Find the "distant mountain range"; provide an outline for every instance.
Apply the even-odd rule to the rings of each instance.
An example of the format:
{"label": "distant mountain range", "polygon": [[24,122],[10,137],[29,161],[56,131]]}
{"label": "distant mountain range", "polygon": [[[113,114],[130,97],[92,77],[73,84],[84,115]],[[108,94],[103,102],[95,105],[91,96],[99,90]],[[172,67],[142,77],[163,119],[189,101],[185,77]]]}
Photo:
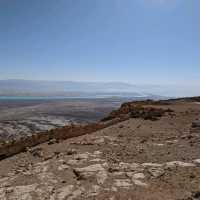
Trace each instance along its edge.
{"label": "distant mountain range", "polygon": [[120,92],[129,92],[134,90],[134,85],[123,83],[108,83],[88,82],[82,82],[62,81],[42,81],[22,80],[0,80],[0,91],[7,92]]}
{"label": "distant mountain range", "polygon": [[73,96],[78,97],[90,96],[109,97],[107,96],[132,97],[161,98],[162,96],[169,97],[187,96],[191,96],[200,95],[200,92],[198,86],[197,88],[177,86],[171,85],[172,86],[146,85],[135,85],[126,83],[116,82],[86,82],[64,81],[45,81],[23,80],[16,80],[0,80],[0,96],[69,96],[69,97]]}

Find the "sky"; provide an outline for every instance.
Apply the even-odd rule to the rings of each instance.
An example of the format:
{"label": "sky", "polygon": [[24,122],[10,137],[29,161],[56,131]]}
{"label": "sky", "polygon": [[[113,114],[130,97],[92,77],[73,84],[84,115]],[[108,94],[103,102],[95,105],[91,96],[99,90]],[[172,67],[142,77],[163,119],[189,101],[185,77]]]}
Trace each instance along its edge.
{"label": "sky", "polygon": [[109,82],[113,81],[137,84],[173,84],[200,85],[200,11],[200,0],[41,0],[0,0],[0,79],[19,79],[44,80],[98,81]]}

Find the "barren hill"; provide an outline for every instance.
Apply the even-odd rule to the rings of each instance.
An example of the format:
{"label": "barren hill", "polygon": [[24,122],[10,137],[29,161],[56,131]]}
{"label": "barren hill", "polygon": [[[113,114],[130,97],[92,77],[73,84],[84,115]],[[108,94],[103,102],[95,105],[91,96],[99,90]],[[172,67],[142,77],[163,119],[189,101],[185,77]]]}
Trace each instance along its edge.
{"label": "barren hill", "polygon": [[78,127],[84,135],[64,140],[69,131],[77,130],[77,125],[70,130],[68,126],[54,131],[50,133],[58,136],[40,145],[26,149],[26,151],[4,159],[0,160],[0,199],[5,200],[66,200],[74,199],[121,200],[200,200],[200,98],[191,98],[189,99],[184,99],[164,101],[154,101],[132,102],[123,104],[119,110],[113,112],[106,118],[96,124],[92,124],[93,128]]}

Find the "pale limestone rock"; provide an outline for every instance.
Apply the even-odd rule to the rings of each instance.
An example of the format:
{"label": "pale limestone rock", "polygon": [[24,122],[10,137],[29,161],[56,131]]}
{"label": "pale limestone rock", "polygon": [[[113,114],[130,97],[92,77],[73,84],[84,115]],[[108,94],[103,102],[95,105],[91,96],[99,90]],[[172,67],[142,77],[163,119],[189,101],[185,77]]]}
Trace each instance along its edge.
{"label": "pale limestone rock", "polygon": [[77,154],[77,150],[75,149],[68,149],[66,153],[68,155],[70,155]]}
{"label": "pale limestone rock", "polygon": [[160,147],[165,145],[161,143],[153,143],[154,146],[160,146]]}
{"label": "pale limestone rock", "polygon": [[79,160],[87,160],[89,158],[89,154],[87,151],[86,153],[76,154],[74,157],[74,159]]}
{"label": "pale limestone rock", "polygon": [[130,188],[132,185],[131,181],[128,179],[115,179],[114,186],[119,187],[126,188]]}
{"label": "pale limestone rock", "polygon": [[71,196],[66,199],[68,200],[75,200],[80,196],[85,193],[85,189],[83,187],[79,187],[81,188],[74,190]]}
{"label": "pale limestone rock", "polygon": [[111,191],[116,192],[119,190],[115,187],[113,185],[111,188]]}
{"label": "pale limestone rock", "polygon": [[135,179],[144,179],[145,177],[146,176],[142,173],[135,173],[137,174],[133,174],[132,178]]}
{"label": "pale limestone rock", "polygon": [[43,172],[39,174],[38,175],[38,179],[45,185],[51,184],[55,184],[59,181],[57,181],[55,175],[51,172]]}
{"label": "pale limestone rock", "polygon": [[7,200],[5,192],[6,191],[2,188],[0,188],[0,199],[3,200]]}
{"label": "pale limestone rock", "polygon": [[177,140],[169,140],[165,142],[168,144],[175,144],[179,141]]}
{"label": "pale limestone rock", "polygon": [[107,178],[107,173],[104,169],[103,171],[99,171],[97,174],[97,183],[100,185],[104,184],[104,183]]}
{"label": "pale limestone rock", "polygon": [[124,171],[135,171],[142,170],[141,166],[140,165],[136,163],[133,163],[129,164],[131,163],[126,163],[120,162],[119,164],[119,168]]}
{"label": "pale limestone rock", "polygon": [[77,160],[71,159],[67,161],[67,164],[70,165],[81,165],[86,161],[84,160]]}
{"label": "pale limestone rock", "polygon": [[200,164],[200,159],[195,159],[193,162],[196,164]]}
{"label": "pale limestone rock", "polygon": [[63,171],[64,170],[69,169],[69,166],[65,164],[63,164],[59,166],[58,169],[59,171]]}
{"label": "pale limestone rock", "polygon": [[180,161],[171,161],[173,162],[168,162],[167,161],[166,166],[171,167],[177,167],[175,166],[184,167],[193,167],[197,166],[193,163],[188,163]]}
{"label": "pale limestone rock", "polygon": [[33,168],[34,173],[37,173],[44,172],[48,171],[49,165],[48,167],[49,161],[44,161],[46,162],[41,162],[36,164]]}
{"label": "pale limestone rock", "polygon": [[101,187],[97,185],[92,185],[90,190],[88,192],[87,196],[90,197],[97,196],[100,192]]}
{"label": "pale limestone rock", "polygon": [[105,162],[105,160],[104,159],[96,158],[89,161],[92,162]]}
{"label": "pale limestone rock", "polygon": [[126,174],[130,179],[131,177],[132,182],[136,185],[144,187],[147,187],[148,185],[140,180],[140,179],[144,179],[145,177],[146,176],[142,173],[127,172]]}
{"label": "pale limestone rock", "polygon": [[104,139],[106,139],[110,141],[110,142],[114,142],[118,140],[116,139],[118,138],[109,136],[104,136]]}
{"label": "pale limestone rock", "polygon": [[60,162],[62,164],[66,164],[66,160],[63,159],[59,159],[58,162]]}
{"label": "pale limestone rock", "polygon": [[105,142],[105,139],[103,137],[99,137],[97,138],[92,142],[95,144],[101,144]]}
{"label": "pale limestone rock", "polygon": [[76,190],[74,185],[69,185],[58,189],[57,191],[56,200],[66,200],[64,199],[71,200],[76,199],[83,194],[85,189],[82,187],[81,187],[77,189]]}
{"label": "pale limestone rock", "polygon": [[81,178],[86,179],[84,178],[88,178],[92,176],[97,176],[97,182],[98,180],[99,184],[102,184],[105,180],[107,178],[107,174],[105,170],[101,164],[93,164],[95,165],[86,166],[88,167],[79,168],[75,168],[74,170],[75,174]]}
{"label": "pale limestone rock", "polygon": [[94,151],[93,155],[94,154],[95,155],[99,155],[103,153],[100,151]]}
{"label": "pale limestone rock", "polygon": [[136,179],[134,179],[132,180],[134,184],[138,186],[147,187],[149,185],[147,183],[141,182],[143,181]]}
{"label": "pale limestone rock", "polygon": [[124,170],[123,172],[118,171],[120,172],[113,172],[112,175],[115,176],[124,176],[125,174]]}
{"label": "pale limestone rock", "polygon": [[83,168],[75,168],[76,171],[83,172],[89,172],[87,171],[92,172],[104,171],[104,169],[101,164],[93,164],[95,165],[91,165]]}
{"label": "pale limestone rock", "polygon": [[58,190],[57,192],[58,194],[57,195],[57,199],[59,200],[63,200],[67,198],[67,197],[71,195],[74,189],[74,185],[70,185],[63,187]]}
{"label": "pale limestone rock", "polygon": [[147,167],[162,167],[163,165],[164,164],[152,163],[143,163],[142,166]]}
{"label": "pale limestone rock", "polygon": [[151,175],[152,176],[155,178],[158,178],[162,176],[163,174],[164,176],[165,170],[164,169],[156,167],[151,167],[153,168],[149,168],[148,171]]}
{"label": "pale limestone rock", "polygon": [[108,168],[108,163],[106,162],[101,165],[105,168]]}
{"label": "pale limestone rock", "polygon": [[87,161],[90,155],[90,153],[86,152],[87,153],[76,154],[73,159],[68,160],[67,163],[69,165],[82,165],[83,163]]}
{"label": "pale limestone rock", "polygon": [[26,171],[22,172],[23,175],[30,176],[32,175],[31,171]]}
{"label": "pale limestone rock", "polygon": [[9,184],[10,178],[8,177],[4,177],[0,179],[0,188],[7,186]]}

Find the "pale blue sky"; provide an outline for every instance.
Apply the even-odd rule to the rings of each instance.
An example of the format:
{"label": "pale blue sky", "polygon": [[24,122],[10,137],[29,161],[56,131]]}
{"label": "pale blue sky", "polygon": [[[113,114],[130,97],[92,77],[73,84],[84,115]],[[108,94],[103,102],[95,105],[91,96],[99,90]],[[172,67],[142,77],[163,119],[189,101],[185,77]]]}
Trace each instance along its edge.
{"label": "pale blue sky", "polygon": [[65,80],[88,81],[116,81],[133,83],[170,84],[200,84],[200,0],[0,0],[0,79],[14,79]]}

